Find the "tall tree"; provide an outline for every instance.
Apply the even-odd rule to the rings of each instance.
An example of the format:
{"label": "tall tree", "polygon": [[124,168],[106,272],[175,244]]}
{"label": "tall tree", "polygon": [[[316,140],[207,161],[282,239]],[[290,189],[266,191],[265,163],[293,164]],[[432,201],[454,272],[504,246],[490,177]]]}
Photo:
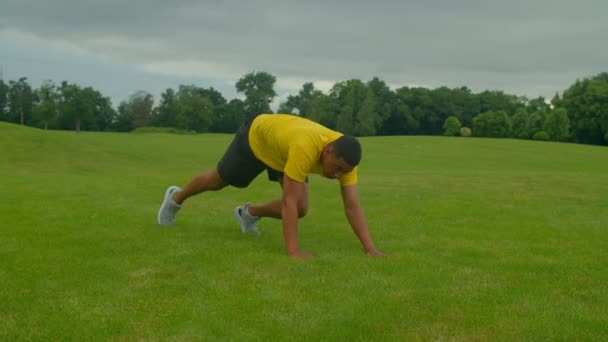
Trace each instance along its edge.
{"label": "tall tree", "polygon": [[312,103],[315,97],[319,95],[319,91],[315,90],[313,83],[309,82],[304,84],[303,84],[302,88],[297,95],[289,95],[284,103],[281,103],[280,107],[279,112],[284,113],[290,113],[297,114],[302,117],[310,118],[312,114]]}
{"label": "tall tree", "polygon": [[519,109],[516,113],[512,118],[512,133],[515,138],[526,139],[530,137],[529,130],[529,119],[528,112],[523,109]]}
{"label": "tall tree", "polygon": [[519,108],[525,108],[525,98],[518,98],[517,96],[505,94],[503,91],[484,91],[478,95],[480,102],[480,112],[488,112],[490,111],[495,112],[502,111],[506,113],[510,116],[514,114]]}
{"label": "tall tree", "polygon": [[511,133],[511,120],[507,113],[503,111],[499,111],[495,112],[487,112],[480,114],[473,119],[473,131],[474,135],[484,137],[496,137],[498,138],[509,137]]}
{"label": "tall tree", "polygon": [[71,84],[64,80],[59,87],[59,107],[58,128],[67,129],[73,129],[77,131],[86,130],[98,130],[99,128],[95,117],[96,111],[96,103],[97,97],[101,95],[91,87],[82,88],[75,84]]}
{"label": "tall tree", "polygon": [[395,135],[404,134],[413,134],[417,133],[420,125],[418,119],[414,117],[411,100],[411,92],[409,87],[402,87],[395,90],[396,101],[396,107],[389,118],[384,123],[382,130],[383,134]]}
{"label": "tall tree", "polygon": [[578,80],[564,92],[561,101],[558,101],[558,107],[565,109],[569,116],[573,134],[575,141],[583,143],[603,145],[608,145],[608,73],[603,73],[591,78],[582,80]]}
{"label": "tall tree", "polygon": [[528,124],[528,135],[529,137],[533,137],[536,133],[543,130],[545,121],[548,111],[543,109],[535,112],[529,115]]}
{"label": "tall tree", "polygon": [[375,101],[375,106],[374,111],[377,115],[375,124],[376,132],[383,134],[384,132],[384,123],[390,118],[396,107],[396,95],[388,86],[385,82],[374,76],[374,78],[366,84],[373,94]]}
{"label": "tall tree", "polygon": [[372,136],[376,134],[377,127],[379,127],[381,119],[377,112],[375,111],[377,107],[374,92],[369,87],[367,94],[356,116],[355,125],[353,129],[353,133],[358,136]]}
{"label": "tall tree", "polygon": [[441,134],[441,128],[442,122],[438,112],[437,112],[433,102],[433,92],[428,89],[419,87],[411,89],[412,91],[411,103],[414,110],[413,115],[420,124],[420,128],[417,134],[423,134],[432,135]]}
{"label": "tall tree", "polygon": [[529,114],[531,114],[538,111],[548,111],[550,108],[550,106],[546,101],[544,97],[539,97],[534,99],[527,101],[526,109]]}
{"label": "tall tree", "polygon": [[78,109],[76,117],[76,131],[85,130],[96,131],[100,129],[97,125],[97,121],[95,116],[96,112],[96,106],[97,92],[91,87],[86,87],[81,89],[77,94],[77,107]]}
{"label": "tall tree", "polygon": [[178,110],[178,100],[176,94],[174,90],[168,87],[161,95],[160,102],[158,106],[153,110],[152,117],[151,121],[154,126],[165,127],[176,127],[176,117]]}
{"label": "tall tree", "polygon": [[354,133],[353,120],[354,122],[355,101],[355,97],[354,90],[350,89],[352,90],[348,91],[345,97],[342,101],[342,103],[338,116],[336,123],[336,129],[341,132],[345,134],[351,135]]}
{"label": "tall tree", "polygon": [[49,129],[49,124],[53,122],[57,118],[58,112],[58,108],[59,94],[56,86],[51,80],[47,80],[37,89],[35,91],[37,101],[33,111],[35,124],[36,125],[45,129]]}
{"label": "tall tree", "polygon": [[94,114],[96,121],[97,129],[103,131],[109,130],[113,121],[117,114],[112,105],[111,98],[103,96],[99,91],[95,91],[95,114]]}
{"label": "tall tree", "polygon": [[565,141],[569,138],[570,132],[570,122],[566,110],[562,108],[558,108],[549,112],[547,117],[544,123],[544,131],[548,134],[550,139],[556,141]]}
{"label": "tall tree", "polygon": [[354,79],[336,83],[330,91],[330,96],[335,99],[338,109],[336,121],[336,129],[345,134],[355,134],[355,128],[358,124],[357,119],[357,115],[360,111],[363,103],[368,93],[367,85],[359,80]]}
{"label": "tall tree", "polygon": [[253,72],[245,75],[237,81],[236,86],[237,93],[243,93],[246,97],[245,102],[245,109],[248,115],[252,115],[271,112],[270,105],[277,94],[274,89],[276,78],[272,75],[266,72]]}
{"label": "tall tree", "polygon": [[226,104],[215,108],[214,118],[211,129],[212,132],[223,133],[235,133],[242,123],[246,121],[246,115],[244,107],[245,106],[243,101],[239,99],[234,99]]}
{"label": "tall tree", "polygon": [[213,101],[195,86],[185,86],[181,85],[177,93],[178,101],[177,107],[178,111],[176,118],[177,127],[185,130],[199,132],[208,132],[213,123],[214,106]]}
{"label": "tall tree", "polygon": [[8,99],[9,87],[1,78],[0,80],[0,120],[4,121],[8,121],[7,114]]}
{"label": "tall tree", "polygon": [[310,102],[310,112],[308,118],[325,126],[331,129],[336,129],[336,114],[338,106],[336,100],[332,97],[328,95],[324,94],[320,91],[315,91],[313,96]]}
{"label": "tall tree", "polygon": [[22,125],[29,124],[32,116],[33,108],[33,91],[25,76],[16,81],[9,81],[9,89],[8,98],[9,102],[8,121],[21,124]]}

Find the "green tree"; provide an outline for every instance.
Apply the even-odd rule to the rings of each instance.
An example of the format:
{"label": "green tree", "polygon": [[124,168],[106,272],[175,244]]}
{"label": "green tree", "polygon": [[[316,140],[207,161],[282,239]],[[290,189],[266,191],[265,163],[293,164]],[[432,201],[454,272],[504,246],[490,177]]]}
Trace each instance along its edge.
{"label": "green tree", "polygon": [[566,110],[562,108],[559,108],[549,112],[544,124],[544,130],[549,136],[550,140],[559,141],[565,141],[569,138],[570,128],[570,122]]}
{"label": "green tree", "polygon": [[208,132],[213,123],[214,107],[213,102],[207,94],[194,86],[185,86],[181,85],[177,93],[178,101],[178,112],[176,118],[177,127],[185,130],[199,132]]}
{"label": "green tree", "polygon": [[531,114],[535,112],[542,111],[546,112],[546,111],[550,110],[550,106],[546,101],[544,97],[539,97],[534,99],[527,101],[526,110],[529,114]]}
{"label": "green tree", "polygon": [[331,129],[336,129],[336,119],[337,119],[335,114],[337,111],[338,106],[335,98],[325,94],[319,91],[315,91],[313,96],[310,102],[310,112],[308,118],[325,126]]}
{"label": "green tree", "polygon": [[215,109],[215,117],[211,129],[212,132],[225,133],[235,133],[242,123],[246,121],[247,117],[245,111],[245,105],[243,101],[239,99],[234,99],[229,102]]}
{"label": "green tree", "polygon": [[3,121],[8,121],[7,115],[8,99],[9,87],[1,78],[0,80],[0,120]]}
{"label": "green tree", "polygon": [[177,127],[176,117],[178,110],[178,100],[176,94],[174,90],[168,87],[161,95],[160,102],[158,106],[153,110],[152,117],[151,121],[154,126],[163,127]]}
{"label": "green tree", "polygon": [[512,131],[514,138],[526,139],[530,137],[529,132],[529,119],[528,112],[523,109],[519,109],[516,113],[512,118]]}
{"label": "green tree", "polygon": [[395,92],[396,98],[396,107],[395,109],[389,118],[384,124],[383,132],[390,135],[405,134],[418,134],[420,130],[420,119],[423,115],[423,111],[419,109],[418,105],[414,100],[415,96],[412,89],[407,87],[397,88]]}
{"label": "green tree", "polygon": [[73,129],[79,132],[83,127],[83,123],[94,121],[94,92],[90,90],[85,92],[85,90],[76,84],[71,84],[64,80],[59,87],[59,93],[60,97],[59,102],[59,107],[58,128],[65,129]]}
{"label": "green tree", "polygon": [[297,95],[289,95],[286,101],[280,105],[278,112],[283,113],[288,113],[297,114],[302,117],[310,118],[312,109],[312,103],[314,99],[320,92],[314,89],[313,83],[309,82],[304,84],[303,84],[302,88]]}
{"label": "green tree", "polygon": [[32,89],[28,82],[26,77],[22,77],[17,81],[9,81],[8,100],[8,109],[7,121],[15,123],[19,123],[22,125],[28,125],[32,117],[33,109],[33,102],[34,98]]}
{"label": "green tree", "polygon": [[543,130],[544,125],[547,114],[547,111],[543,110],[539,110],[530,114],[528,122],[528,136],[532,137],[538,132]]}
{"label": "green tree", "polygon": [[418,87],[413,88],[403,87],[396,90],[396,108],[397,112],[389,119],[393,122],[397,121],[405,125],[398,130],[399,134],[425,134],[429,135],[442,134],[442,125],[446,117],[442,120],[442,111],[446,113],[449,111],[447,104],[438,104],[434,102],[434,97],[439,98],[444,98],[440,101],[447,101],[445,91],[441,90],[442,94],[438,95],[429,89]]}
{"label": "green tree", "polygon": [[511,130],[511,121],[507,113],[503,111],[499,111],[495,112],[487,112],[480,114],[473,119],[473,133],[475,136],[488,137],[509,137]]}
{"label": "green tree", "polygon": [[505,94],[503,91],[484,91],[478,95],[480,103],[480,112],[499,112],[501,111],[506,113],[510,116],[515,114],[518,109],[525,107],[527,102],[525,98],[518,98],[517,96]]}
{"label": "green tree", "polygon": [[47,79],[39,88],[35,90],[35,97],[37,102],[33,110],[35,125],[39,127],[43,127],[44,129],[48,129],[50,124],[57,118],[58,112],[59,92],[58,94],[56,85],[51,81]]}
{"label": "green tree", "polygon": [[377,127],[380,126],[381,120],[377,112],[375,112],[376,104],[373,91],[368,88],[366,84],[359,80],[355,79],[336,83],[332,88],[329,95],[334,99],[337,107],[336,129],[345,134],[361,134],[366,135],[375,134]]}
{"label": "green tree", "polygon": [[437,119],[437,127],[432,127],[432,134],[441,134],[446,132],[443,126],[448,117],[453,116],[457,118],[463,117],[462,116],[463,109],[455,103],[454,93],[456,93],[447,87],[443,86],[435,89],[430,93],[432,101],[431,108]]}
{"label": "green tree", "polygon": [[479,113],[479,106],[480,108],[479,99],[475,96],[474,96],[469,88],[463,86],[452,90],[452,99],[454,102],[456,107],[456,111],[455,113],[463,125],[468,127],[472,126],[473,117]]}
{"label": "green tree", "polygon": [[335,83],[330,92],[330,96],[334,99],[337,106],[337,116],[335,121],[336,129],[345,134],[354,135],[356,114],[360,111],[362,103],[367,93],[367,87],[362,81],[353,79],[347,81]]}
{"label": "green tree", "polygon": [[112,105],[111,98],[103,96],[99,91],[95,91],[94,101],[95,105],[95,115],[97,129],[103,131],[109,130],[111,127],[111,125],[117,114]]}
{"label": "green tree", "polygon": [[111,102],[109,98],[105,97],[99,92],[91,87],[80,88],[80,86],[63,81],[59,89],[59,114],[57,118],[57,128],[66,129],[97,131],[101,129],[107,129],[111,121],[115,114],[111,106]]}
{"label": "green tree", "polygon": [[455,116],[449,116],[445,121],[443,127],[445,136],[455,136],[460,135],[460,129],[462,125],[459,119]]}
{"label": "green tree", "polygon": [[396,109],[396,100],[397,98],[395,94],[388,86],[385,82],[376,77],[367,83],[367,87],[372,91],[375,102],[374,112],[376,113],[375,131],[380,134],[386,134],[386,128],[385,124],[391,117]]}
{"label": "green tree", "polygon": [[562,98],[558,104],[558,108],[564,108],[569,115],[573,136],[576,142],[591,144],[607,145],[608,141],[605,138],[608,132],[608,73],[602,73],[592,78],[578,80],[564,92]]}
{"label": "green tree", "polygon": [[356,123],[353,129],[353,134],[359,136],[371,136],[375,135],[377,129],[380,125],[380,117],[376,111],[375,113],[376,106],[376,102],[374,93],[371,88],[368,88],[367,94],[359,110],[356,115]]}
{"label": "green tree", "polygon": [[97,92],[91,87],[86,87],[81,89],[77,94],[77,103],[78,109],[76,117],[76,124],[75,126],[77,131],[83,130],[87,130],[94,131],[98,130],[96,117],[95,116],[96,112],[96,108]]}
{"label": "green tree", "polygon": [[246,97],[245,102],[245,109],[248,115],[248,116],[263,113],[271,113],[270,105],[277,94],[274,90],[274,86],[276,79],[274,76],[266,72],[253,72],[245,75],[236,83],[236,89],[238,93],[244,93]]}
{"label": "green tree", "polygon": [[227,101],[221,93],[212,87],[208,88],[196,88],[196,90],[201,96],[206,97],[209,99],[214,107],[219,107],[224,105],[227,104]]}
{"label": "green tree", "polygon": [[128,105],[126,101],[123,101],[119,104],[116,118],[113,120],[111,128],[116,131],[121,132],[129,132],[134,129],[133,122]]}

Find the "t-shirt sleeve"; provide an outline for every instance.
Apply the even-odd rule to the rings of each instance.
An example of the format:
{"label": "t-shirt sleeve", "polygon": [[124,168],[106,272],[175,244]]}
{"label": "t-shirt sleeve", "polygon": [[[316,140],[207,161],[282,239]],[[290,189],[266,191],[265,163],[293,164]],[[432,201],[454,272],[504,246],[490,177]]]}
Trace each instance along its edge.
{"label": "t-shirt sleeve", "polygon": [[345,174],[338,179],[340,183],[341,186],[345,186],[354,185],[358,183],[358,179],[357,168],[356,166],[352,171],[346,174]]}
{"label": "t-shirt sleeve", "polygon": [[283,171],[287,176],[296,181],[301,182],[305,182],[306,178],[310,172],[312,168],[313,162],[311,158],[305,153],[304,149],[300,146],[296,144],[292,144],[289,148],[287,161],[285,167]]}

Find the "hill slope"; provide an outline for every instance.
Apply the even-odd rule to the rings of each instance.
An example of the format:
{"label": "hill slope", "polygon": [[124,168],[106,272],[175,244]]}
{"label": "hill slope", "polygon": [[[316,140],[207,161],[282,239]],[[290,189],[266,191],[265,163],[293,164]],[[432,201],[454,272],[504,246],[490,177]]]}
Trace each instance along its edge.
{"label": "hill slope", "polygon": [[0,339],[180,339],[250,339],[367,340],[454,339],[458,340],[521,339],[608,340],[608,290],[608,148],[531,141],[429,137],[363,137],[364,156],[360,171],[360,195],[376,244],[390,255],[384,259],[366,258],[343,216],[336,183],[313,176],[310,181],[311,211],[300,223],[301,248],[318,256],[309,262],[298,262],[285,257],[279,221],[263,220],[261,238],[241,234],[231,215],[232,207],[245,201],[266,201],[281,195],[278,187],[261,176],[246,190],[231,189],[202,195],[186,202],[174,227],[167,229],[156,226],[156,212],[166,186],[183,184],[199,172],[214,167],[232,137],[228,135],[131,134],[45,131],[0,123],[0,302]]}

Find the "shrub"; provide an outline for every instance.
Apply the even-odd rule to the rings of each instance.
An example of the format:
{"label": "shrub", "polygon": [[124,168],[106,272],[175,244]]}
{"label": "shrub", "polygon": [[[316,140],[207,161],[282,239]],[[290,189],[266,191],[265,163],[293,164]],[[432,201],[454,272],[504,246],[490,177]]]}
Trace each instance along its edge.
{"label": "shrub", "polygon": [[549,135],[547,132],[543,131],[537,131],[533,136],[533,140],[544,141],[548,141],[549,139]]}
{"label": "shrub", "polygon": [[445,121],[443,127],[445,136],[454,136],[459,135],[460,129],[462,125],[460,121],[457,117],[453,116],[449,116]]}

